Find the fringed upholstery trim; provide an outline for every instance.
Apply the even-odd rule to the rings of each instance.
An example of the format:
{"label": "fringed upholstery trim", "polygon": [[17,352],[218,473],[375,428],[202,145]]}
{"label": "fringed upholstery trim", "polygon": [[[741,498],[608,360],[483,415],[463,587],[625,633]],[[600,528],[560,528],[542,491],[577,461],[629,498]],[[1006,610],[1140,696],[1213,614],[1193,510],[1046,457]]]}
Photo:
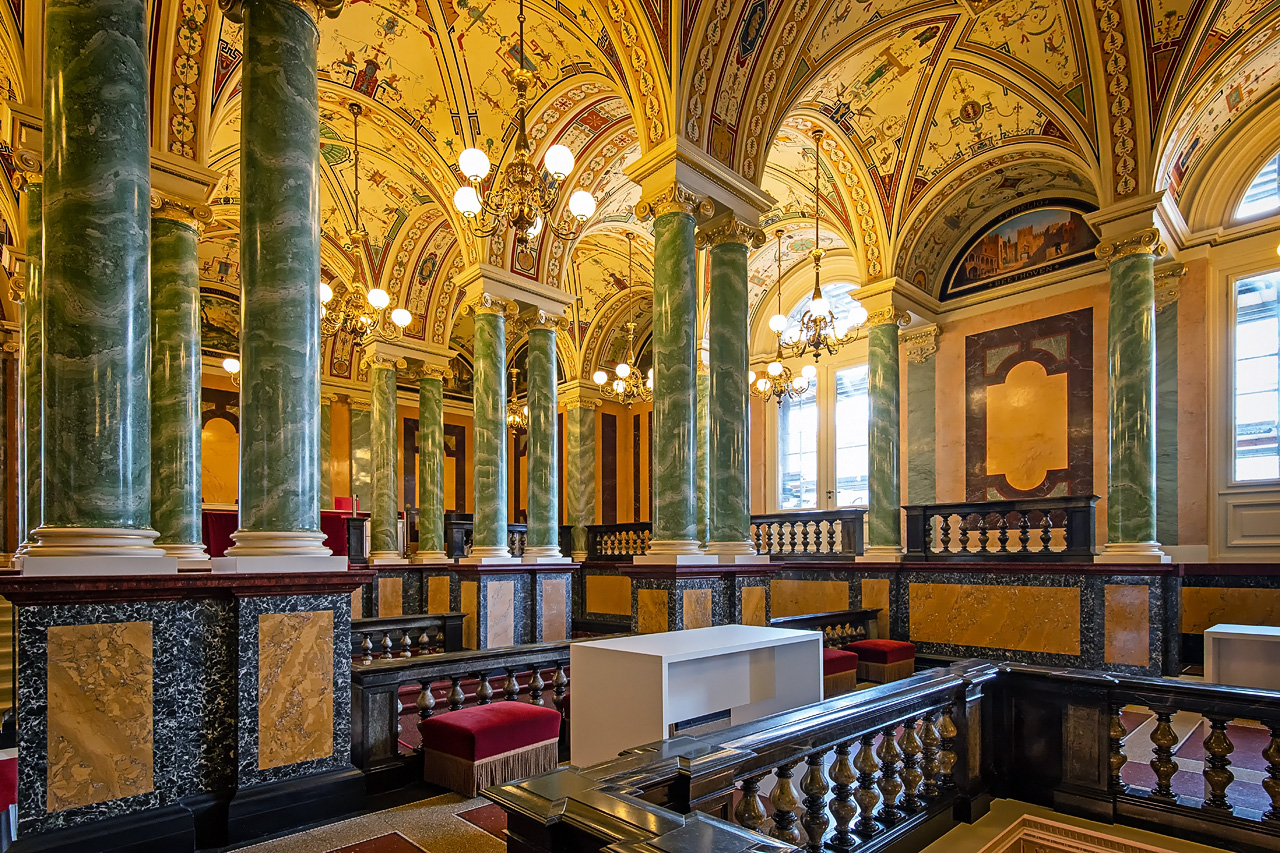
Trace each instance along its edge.
{"label": "fringed upholstery trim", "polygon": [[858,672],[854,670],[825,676],[823,680],[823,695],[824,699],[852,692],[856,689],[858,682]]}
{"label": "fringed upholstery trim", "polygon": [[882,664],[859,661],[857,673],[859,679],[880,683],[887,683],[909,677],[915,673],[914,657],[907,660],[889,664]]}
{"label": "fringed upholstery trim", "polygon": [[475,797],[483,788],[549,772],[558,766],[558,737],[476,762],[431,749],[424,749],[424,781],[444,787],[470,798]]}

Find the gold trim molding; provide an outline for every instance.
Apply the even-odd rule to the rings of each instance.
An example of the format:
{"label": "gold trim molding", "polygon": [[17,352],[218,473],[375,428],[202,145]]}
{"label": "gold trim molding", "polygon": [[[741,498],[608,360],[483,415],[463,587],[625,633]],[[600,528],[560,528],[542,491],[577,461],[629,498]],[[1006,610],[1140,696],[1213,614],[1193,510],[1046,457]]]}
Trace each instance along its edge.
{"label": "gold trim molding", "polygon": [[364,354],[361,359],[361,369],[370,370],[376,367],[381,368],[398,369],[407,367],[407,362],[404,358],[393,356],[377,354]]}
{"label": "gold trim molding", "polygon": [[674,184],[637,203],[634,211],[638,220],[645,221],[671,213],[682,213],[692,216],[700,215],[707,218],[715,213],[714,203],[710,199],[700,196],[678,183]]}
{"label": "gold trim molding", "polygon": [[936,325],[921,330],[912,332],[902,337],[899,344],[905,351],[907,361],[911,363],[922,364],[938,352],[938,341],[941,331]]}
{"label": "gold trim molding", "polygon": [[1167,246],[1161,241],[1159,231],[1153,228],[1147,228],[1130,235],[1112,241],[1100,243],[1095,250],[1096,257],[1109,265],[1121,258],[1144,254],[1158,257],[1167,253]]}

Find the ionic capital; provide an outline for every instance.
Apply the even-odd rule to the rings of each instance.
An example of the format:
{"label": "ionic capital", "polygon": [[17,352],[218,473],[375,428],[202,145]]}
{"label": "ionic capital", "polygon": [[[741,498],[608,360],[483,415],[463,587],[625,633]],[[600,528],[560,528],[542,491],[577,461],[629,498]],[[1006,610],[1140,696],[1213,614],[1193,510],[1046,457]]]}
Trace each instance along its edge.
{"label": "ionic capital", "polygon": [[696,236],[696,247],[701,248],[709,248],[728,243],[740,244],[752,248],[758,248],[764,244],[765,236],[762,230],[736,217],[732,217],[700,230]]}
{"label": "ionic capital", "polygon": [[878,310],[870,312],[864,325],[868,329],[877,326],[895,324],[900,327],[906,326],[910,321],[910,314],[893,306],[889,306]]}
{"label": "ionic capital", "polygon": [[7,341],[2,346],[3,352],[9,355],[15,355],[20,352],[21,346],[17,341]]}
{"label": "ionic capital", "polygon": [[415,361],[410,363],[407,368],[401,371],[401,376],[407,380],[420,382],[427,379],[439,380],[443,382],[453,377],[453,371],[449,366]]}
{"label": "ionic capital", "polygon": [[908,333],[901,338],[900,345],[905,351],[908,362],[923,364],[938,351],[937,341],[940,334],[940,329],[934,325],[926,328]]}
{"label": "ionic capital", "polygon": [[692,216],[700,215],[706,217],[715,214],[715,206],[709,199],[698,195],[679,183],[673,184],[640,201],[635,207],[635,214],[641,222],[670,213],[682,213]]}
{"label": "ionic capital", "polygon": [[27,281],[25,274],[16,274],[9,277],[9,297],[10,301],[16,304],[22,304],[25,300],[25,294]]}
{"label": "ionic capital", "polygon": [[[318,24],[321,15],[331,18],[336,18],[342,9],[344,0],[284,0],[296,5],[308,14],[314,23]],[[227,18],[238,24],[242,24],[244,20],[244,6],[245,0],[218,0],[219,7]]]}
{"label": "ionic capital", "polygon": [[179,199],[153,190],[151,196],[152,219],[160,219],[170,221],[194,230],[198,234],[202,234],[205,227],[213,222],[213,213],[210,207],[201,203]]}
{"label": "ionic capital", "polygon": [[14,152],[13,160],[17,169],[15,188],[20,191],[25,191],[28,186],[41,184],[43,177],[42,173],[43,169],[42,157],[40,153],[27,149],[19,149]]}
{"label": "ionic capital", "polygon": [[594,410],[598,408],[603,404],[601,399],[585,396],[579,391],[577,392],[571,391],[560,396],[559,402],[563,405],[566,410],[576,410],[581,409],[590,410]]}
{"label": "ionic capital", "polygon": [[1142,254],[1158,257],[1167,253],[1167,248],[1160,238],[1160,232],[1153,228],[1147,228],[1127,236],[1099,244],[1095,249],[1095,256],[1110,265],[1120,258]]}
{"label": "ionic capital", "polygon": [[462,313],[476,316],[491,314],[512,318],[517,316],[518,310],[515,302],[484,292],[462,306]]}
{"label": "ionic capital", "polygon": [[1159,312],[1165,307],[1176,302],[1179,298],[1181,281],[1186,273],[1186,266],[1181,263],[1177,263],[1167,268],[1156,271],[1154,284],[1155,312]]}
{"label": "ionic capital", "polygon": [[322,404],[331,405],[338,401],[338,395],[333,393],[321,393],[321,400]]}

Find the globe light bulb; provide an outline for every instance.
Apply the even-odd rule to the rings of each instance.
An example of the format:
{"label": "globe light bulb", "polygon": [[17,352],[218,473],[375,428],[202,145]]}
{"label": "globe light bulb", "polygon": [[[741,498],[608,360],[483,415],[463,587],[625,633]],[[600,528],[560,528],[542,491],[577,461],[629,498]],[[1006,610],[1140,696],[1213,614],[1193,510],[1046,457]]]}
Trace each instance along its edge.
{"label": "globe light bulb", "polygon": [[568,205],[571,213],[580,221],[587,221],[596,211],[596,201],[590,192],[583,190],[577,190],[570,196]]}
{"label": "globe light bulb", "polygon": [[627,362],[622,362],[617,365],[616,372],[620,379],[625,379],[630,375],[631,367]]}
{"label": "globe light bulb", "polygon": [[528,405],[523,405],[522,410],[523,413],[526,417],[529,413],[529,409]]}
{"label": "globe light bulb", "polygon": [[779,376],[783,371],[783,364],[779,361],[774,360],[767,365],[767,373],[771,376]]}
{"label": "globe light bulb", "polygon": [[412,322],[412,316],[409,311],[403,308],[397,308],[391,312],[391,318],[394,324],[402,329],[406,327]]}
{"label": "globe light bulb", "polygon": [[779,334],[786,330],[788,324],[788,318],[784,315],[779,313],[771,316],[768,323],[770,330],[775,333]]}
{"label": "globe light bulb", "polygon": [[768,379],[764,377],[760,377],[756,383],[756,387],[761,393],[766,392],[769,388],[769,383]]}
{"label": "globe light bulb", "polygon": [[390,296],[385,290],[376,287],[367,292],[366,296],[368,303],[377,310],[381,310],[387,307],[390,302]]}
{"label": "globe light bulb", "polygon": [[465,186],[458,189],[453,196],[453,203],[457,211],[467,217],[473,217],[481,211],[481,202],[475,189],[470,186]]}
{"label": "globe light bulb", "polygon": [[803,377],[795,377],[792,381],[792,387],[802,393],[808,389],[808,381]]}
{"label": "globe light bulb", "polygon": [[561,144],[551,145],[544,157],[544,165],[548,172],[558,181],[562,180],[573,170],[575,163],[573,155],[567,146]]}
{"label": "globe light bulb", "polygon": [[801,371],[801,376],[807,380],[812,380],[816,378],[817,374],[817,369],[815,365],[811,364],[806,364]]}
{"label": "globe light bulb", "polygon": [[461,152],[458,162],[459,171],[471,181],[479,181],[487,175],[490,169],[490,162],[487,156],[481,149],[474,148],[468,148]]}
{"label": "globe light bulb", "polygon": [[753,371],[749,371],[749,384],[755,384],[757,378],[757,374]]}
{"label": "globe light bulb", "polygon": [[815,315],[826,315],[829,311],[829,305],[826,299],[820,296],[820,297],[811,301],[809,311]]}
{"label": "globe light bulb", "polygon": [[608,378],[607,373],[603,370],[596,370],[593,375],[593,381],[598,385],[604,386]]}
{"label": "globe light bulb", "polygon": [[237,358],[229,357],[223,360],[222,365],[224,370],[228,373],[234,375],[239,373],[241,369],[241,363]]}
{"label": "globe light bulb", "polygon": [[535,220],[532,226],[526,232],[529,238],[536,238],[541,232],[543,225],[543,220],[541,216],[538,216]]}
{"label": "globe light bulb", "polygon": [[858,301],[854,299],[847,318],[849,327],[860,327],[865,324],[869,316],[867,309]]}
{"label": "globe light bulb", "polygon": [[652,391],[653,385],[653,380],[651,376],[646,380],[646,388]]}
{"label": "globe light bulb", "polygon": [[620,379],[613,381],[613,389],[616,393],[620,395],[625,392],[625,382]]}
{"label": "globe light bulb", "polygon": [[334,293],[330,285],[322,281],[319,285],[319,297],[322,304],[327,304],[333,297]]}
{"label": "globe light bulb", "polygon": [[647,379],[651,386],[654,376],[654,370],[652,367],[647,370]]}

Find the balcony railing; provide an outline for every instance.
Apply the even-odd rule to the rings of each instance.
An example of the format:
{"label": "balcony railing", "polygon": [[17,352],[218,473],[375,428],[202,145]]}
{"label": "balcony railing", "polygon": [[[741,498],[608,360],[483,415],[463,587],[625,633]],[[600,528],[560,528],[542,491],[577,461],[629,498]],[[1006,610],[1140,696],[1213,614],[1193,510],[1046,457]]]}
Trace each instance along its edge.
{"label": "balcony railing", "polygon": [[624,561],[647,552],[653,526],[648,522],[592,525],[587,525],[587,559],[591,561]]}
{"label": "balcony railing", "polygon": [[790,560],[803,560],[852,559],[863,552],[864,508],[850,508],[831,511],[808,511],[751,516],[751,537],[758,553]]}
{"label": "balcony railing", "polygon": [[987,561],[1066,562],[1076,561],[1091,562],[1095,554],[1095,507],[1098,496],[1071,497],[903,506],[906,513],[906,561]]}

